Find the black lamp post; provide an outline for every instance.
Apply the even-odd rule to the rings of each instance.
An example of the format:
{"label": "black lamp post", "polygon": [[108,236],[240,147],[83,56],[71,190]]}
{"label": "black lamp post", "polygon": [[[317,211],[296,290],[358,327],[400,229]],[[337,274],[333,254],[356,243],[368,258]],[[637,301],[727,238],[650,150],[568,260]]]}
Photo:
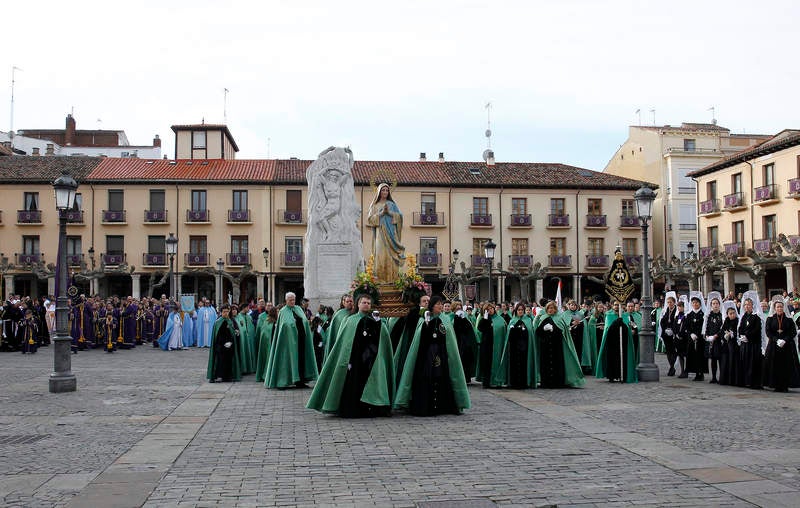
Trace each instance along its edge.
{"label": "black lamp post", "polygon": [[224,266],[224,262],[222,258],[218,258],[217,263],[216,261],[217,271],[218,288],[217,295],[217,309],[218,313],[222,303],[223,284],[222,281],[222,274]]}
{"label": "black lamp post", "polygon": [[690,241],[687,245],[687,250],[688,258],[691,259],[694,257],[694,247],[695,247],[694,243]]}
{"label": "black lamp post", "polygon": [[450,271],[449,269],[450,274],[454,273],[456,264],[459,258],[459,251],[455,248],[452,252],[450,267]]}
{"label": "black lamp post", "polygon": [[637,367],[638,379],[644,382],[650,381],[655,382],[659,381],[659,369],[654,360],[654,342],[655,336],[649,316],[652,310],[649,251],[648,244],[648,223],[652,216],[652,209],[656,194],[652,189],[643,185],[634,195],[641,226],[643,241],[642,278],[642,326],[639,332],[639,340],[640,362]]}
{"label": "black lamp post", "polygon": [[[265,274],[268,274],[269,270],[269,249],[265,247],[262,251],[263,256],[265,263]],[[264,280],[265,288],[264,292],[266,295],[266,301],[271,301],[269,293],[269,280]]]}
{"label": "black lamp post", "polygon": [[71,371],[71,338],[69,334],[68,316],[69,312],[68,301],[66,293],[68,281],[67,273],[66,236],[66,226],[67,222],[66,211],[72,208],[74,203],[78,184],[65,170],[53,183],[56,205],[59,217],[58,255],[56,268],[57,284],[56,315],[56,332],[53,338],[54,350],[54,370],[49,377],[49,392],[54,393],[59,393],[76,391],[77,385],[76,377]]}
{"label": "black lamp post", "polygon": [[490,238],[484,247],[484,252],[485,256],[488,266],[489,288],[489,295],[488,300],[489,302],[493,301],[492,274],[493,262],[495,255],[496,243],[495,245]]}
{"label": "black lamp post", "polygon": [[168,254],[170,262],[170,279],[172,287],[172,291],[171,292],[176,303],[178,302],[177,289],[177,278],[174,271],[174,258],[177,252],[178,239],[171,232],[169,236],[165,241],[167,254]]}

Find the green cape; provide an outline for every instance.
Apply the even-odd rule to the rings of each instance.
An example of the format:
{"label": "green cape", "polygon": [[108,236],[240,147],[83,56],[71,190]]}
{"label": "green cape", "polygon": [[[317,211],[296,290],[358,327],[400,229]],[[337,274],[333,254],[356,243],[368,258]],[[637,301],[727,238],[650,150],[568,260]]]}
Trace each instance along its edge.
{"label": "green cape", "polygon": [[[223,321],[227,321],[231,330],[234,330],[234,324],[230,318],[219,317],[215,322],[213,326],[209,347],[209,353],[207,370],[207,374],[206,378],[210,380],[214,380],[213,374],[216,365],[214,351],[215,340],[219,329]],[[239,348],[234,347],[234,357],[232,369],[233,379],[237,381],[241,380],[240,360],[239,357],[240,355]]]}
{"label": "green cape", "polygon": [[532,324],[529,320],[524,317],[521,318],[514,316],[508,324],[506,333],[505,344],[501,359],[500,367],[500,371],[505,377],[505,381],[502,386],[508,385],[510,378],[510,366],[508,344],[510,336],[510,331],[517,321],[522,321],[526,328],[528,337],[527,379],[527,383],[529,387],[535,388],[538,384],[540,380],[539,373],[539,360],[534,339]]}
{"label": "green cape", "polygon": [[[334,413],[338,411],[342,392],[346,378],[353,344],[358,325],[362,318],[373,319],[368,313],[358,313],[347,318],[341,326],[333,348],[330,353],[329,359],[325,361],[323,368],[306,407],[327,413]],[[391,406],[395,391],[391,341],[387,327],[382,323],[378,351],[378,355],[372,368],[360,400],[365,403],[377,406]]]}
{"label": "green cape", "polygon": [[[576,353],[569,329],[571,318],[563,313],[559,313],[552,316],[553,321],[560,330],[562,335],[562,348],[564,361],[565,385],[573,387],[582,387],[585,383],[585,379],[581,369],[580,362]],[[538,352],[540,350],[539,337],[536,332],[542,323],[549,315],[545,312],[540,312],[534,320],[533,332]]]}
{"label": "green cape", "polygon": [[[495,313],[491,318],[491,322],[493,334],[493,340],[492,359],[490,387],[503,386],[506,375],[506,373],[501,366],[501,361],[506,344],[507,330],[507,326],[505,321],[499,314]],[[480,351],[477,356],[478,357],[475,381],[483,381],[485,367],[480,364]],[[476,336],[480,334],[476,333]]]}
{"label": "green cape", "polygon": [[655,332],[655,352],[665,353],[666,349],[663,339],[661,337],[661,327],[660,322],[663,315],[663,307],[656,308],[656,324],[654,332]]}
{"label": "green cape", "polygon": [[597,350],[597,319],[593,314],[584,326],[583,337],[583,342],[581,360],[581,365],[589,368],[593,373],[596,368],[598,351]]}
{"label": "green cape", "polygon": [[239,327],[240,333],[240,338],[241,350],[239,355],[240,363],[240,369],[242,374],[249,374],[255,372],[255,366],[256,362],[255,353],[255,331],[250,317],[244,314],[237,314],[233,319]]}
{"label": "green cape", "polygon": [[[274,337],[274,341],[270,349],[265,378],[265,387],[270,388],[282,388],[294,386],[297,382],[316,379],[318,374],[314,352],[313,337],[307,320],[300,306],[283,306],[279,312]],[[295,316],[300,317],[305,334],[305,360],[304,365],[299,365],[298,350],[298,334],[295,322]]]}
{"label": "green cape", "polygon": [[263,383],[265,379],[266,367],[268,361],[271,342],[275,323],[269,321],[267,312],[262,312],[259,316],[256,332],[258,352],[256,359],[256,367],[255,371],[256,377],[256,381]]}
{"label": "green cape", "polygon": [[[458,346],[453,327],[446,321],[442,320],[446,331],[446,342],[449,376],[454,395],[455,406],[460,410],[470,408],[470,399],[459,354]],[[405,364],[398,386],[394,403],[394,408],[407,408],[411,398],[411,391],[415,368],[421,337],[422,326],[426,322],[422,319],[418,321]]]}
{"label": "green cape", "polygon": [[335,312],[331,319],[331,321],[326,331],[327,335],[324,346],[324,351],[323,362],[326,360],[334,346],[338,331],[343,322],[352,314],[345,308],[341,308]]}
{"label": "green cape", "polygon": [[[636,369],[638,362],[636,351],[634,347],[632,332],[630,326],[631,313],[625,312],[622,316],[623,323],[625,324],[627,332],[622,339],[627,341],[626,363],[624,377],[624,382],[629,383],[633,383],[638,382],[638,377]],[[596,368],[596,377],[601,378],[606,377],[605,372],[607,341],[614,340],[619,341],[619,336],[609,337],[608,333],[610,326],[618,319],[619,315],[612,312],[607,312],[605,316],[605,327],[602,341]],[[636,313],[633,313],[634,324],[636,321]]]}
{"label": "green cape", "polygon": [[[406,329],[406,322],[404,319],[403,326],[404,328],[397,346],[397,348],[394,352],[394,370],[396,378],[396,385],[399,385],[401,376],[403,372],[407,357],[413,337],[414,336],[410,336],[410,331]],[[424,316],[425,309],[419,308],[420,316]],[[417,320],[417,325],[425,319],[422,317]]]}

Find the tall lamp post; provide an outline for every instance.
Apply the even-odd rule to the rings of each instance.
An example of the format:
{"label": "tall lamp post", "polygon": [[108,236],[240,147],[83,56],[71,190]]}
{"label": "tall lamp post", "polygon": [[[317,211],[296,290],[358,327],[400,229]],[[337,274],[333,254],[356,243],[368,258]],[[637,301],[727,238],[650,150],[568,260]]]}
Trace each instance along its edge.
{"label": "tall lamp post", "polygon": [[217,282],[217,292],[216,298],[217,302],[217,312],[221,312],[219,310],[222,304],[223,298],[223,290],[222,275],[224,266],[224,262],[222,258],[218,258],[216,263],[217,269],[217,276],[216,274]]}
{"label": "tall lamp post", "polygon": [[67,222],[66,211],[72,208],[74,203],[78,184],[65,170],[53,183],[56,205],[59,217],[58,255],[56,268],[57,284],[56,315],[56,332],[53,338],[54,350],[54,370],[49,377],[49,392],[58,393],[77,391],[77,378],[71,371],[71,340],[68,319],[69,310],[66,292],[68,283],[66,245],[66,226]]}
{"label": "tall lamp post", "polygon": [[[263,256],[265,263],[265,273],[268,277],[269,269],[269,249],[265,247],[262,251]],[[272,301],[270,295],[269,280],[265,280],[266,288],[264,292],[266,295],[266,301]]]}
{"label": "tall lamp post", "polygon": [[493,301],[492,275],[493,261],[495,256],[495,252],[496,246],[490,238],[484,247],[484,252],[485,256],[488,266],[489,288],[488,302]]}
{"label": "tall lamp post", "polygon": [[643,185],[634,195],[641,227],[643,240],[642,278],[642,313],[644,317],[639,334],[640,363],[637,367],[638,381],[649,382],[655,382],[659,381],[660,374],[654,358],[654,342],[655,336],[649,316],[652,310],[649,252],[648,245],[648,223],[652,216],[652,209],[656,194],[652,189]]}
{"label": "tall lamp post", "polygon": [[167,254],[168,254],[170,263],[170,279],[172,287],[171,292],[175,302],[178,303],[177,286],[177,278],[174,269],[174,258],[177,252],[178,239],[171,232],[169,236],[165,241]]}

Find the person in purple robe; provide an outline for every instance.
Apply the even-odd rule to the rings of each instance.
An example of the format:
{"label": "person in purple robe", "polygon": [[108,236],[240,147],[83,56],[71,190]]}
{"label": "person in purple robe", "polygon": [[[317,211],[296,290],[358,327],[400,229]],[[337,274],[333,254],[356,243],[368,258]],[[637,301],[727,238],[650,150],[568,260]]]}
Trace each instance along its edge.
{"label": "person in purple robe", "polygon": [[133,298],[129,296],[127,299],[122,302],[121,315],[121,323],[123,342],[123,348],[134,348],[136,344],[137,320],[136,322],[138,308],[134,302],[133,304]]}

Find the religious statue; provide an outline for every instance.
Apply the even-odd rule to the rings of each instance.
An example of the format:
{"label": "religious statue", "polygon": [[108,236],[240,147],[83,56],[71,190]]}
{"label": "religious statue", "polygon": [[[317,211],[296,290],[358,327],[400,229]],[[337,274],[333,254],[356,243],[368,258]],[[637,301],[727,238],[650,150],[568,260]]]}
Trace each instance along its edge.
{"label": "religious statue", "polygon": [[376,195],[370,207],[367,222],[368,226],[374,229],[372,252],[375,264],[374,268],[376,277],[379,283],[393,283],[399,275],[400,267],[405,262],[405,249],[401,243],[401,237],[403,222],[403,215],[391,196],[389,185],[383,182],[377,188]]}

